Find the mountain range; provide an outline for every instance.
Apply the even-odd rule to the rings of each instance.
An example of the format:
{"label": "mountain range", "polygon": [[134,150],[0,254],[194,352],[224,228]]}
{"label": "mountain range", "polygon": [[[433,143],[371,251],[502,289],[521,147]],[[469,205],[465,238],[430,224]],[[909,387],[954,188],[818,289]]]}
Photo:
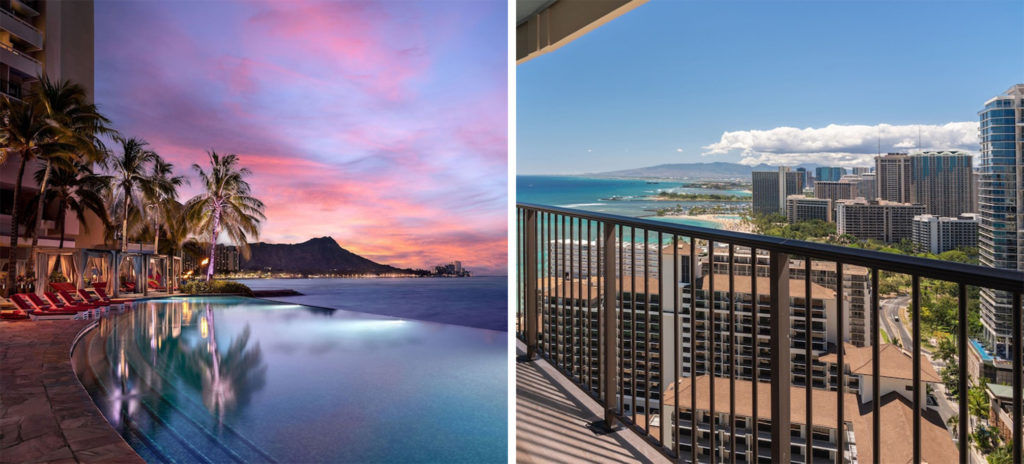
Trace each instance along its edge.
{"label": "mountain range", "polygon": [[276,244],[260,242],[250,244],[251,255],[249,260],[240,259],[241,270],[269,270],[273,272],[359,274],[377,274],[399,272],[414,272],[375,262],[344,249],[331,237],[325,236],[294,244]]}
{"label": "mountain range", "polygon": [[[753,166],[736,163],[724,162],[711,162],[709,163],[682,163],[664,164],[640,168],[584,174],[583,176],[625,178],[660,178],[706,180],[727,180],[736,179],[749,180],[753,171],[775,170],[779,167],[765,164]],[[794,167],[803,167],[812,171],[818,165],[802,164]]]}

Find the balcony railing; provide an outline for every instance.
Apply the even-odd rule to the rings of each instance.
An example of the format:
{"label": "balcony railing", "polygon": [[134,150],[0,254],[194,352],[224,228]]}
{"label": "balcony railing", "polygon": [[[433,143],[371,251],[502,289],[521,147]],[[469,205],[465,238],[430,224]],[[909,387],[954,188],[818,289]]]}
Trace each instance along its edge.
{"label": "balcony railing", "polygon": [[[613,428],[618,421],[643,435],[669,457],[691,461],[730,461],[813,462],[822,451],[804,439],[791,437],[791,426],[803,426],[804,433],[824,427],[836,442],[827,446],[828,460],[840,463],[864,461],[869,450],[873,463],[894,450],[882,448],[882,436],[901,433],[882,421],[882,396],[911,395],[912,430],[906,431],[912,462],[922,462],[922,436],[926,389],[922,380],[922,280],[952,282],[957,290],[955,339],[960,368],[957,375],[958,399],[950,408],[959,420],[955,440],[942,430],[950,450],[959,448],[959,462],[968,462],[968,286],[1008,292],[1012,295],[1012,363],[1014,462],[1022,462],[1022,307],[1024,273],[823,244],[697,227],[556,207],[521,203],[517,205],[517,336],[527,345],[527,360],[544,357],[604,407],[604,427]],[[909,353],[898,351],[910,360],[907,390],[882,393],[880,273],[909,275],[911,331]],[[820,349],[826,346],[815,332],[813,344],[793,342],[806,336],[794,323],[814,327],[819,302],[827,300],[827,350],[833,364],[844,367],[847,343],[861,338],[869,344],[870,373],[856,374],[844,368],[825,370]],[[754,424],[770,420],[770,442],[736,447],[736,420],[748,420]],[[660,303],[661,323],[642,333],[629,330],[650,320],[651,313],[635,309],[643,300],[648,308],[653,294]],[[719,426],[726,434],[701,434],[701,418],[728,412],[728,421]],[[755,261],[751,257],[766,257],[767,277],[742,276],[734,270]],[[736,301],[758,302],[757,318],[737,319]],[[850,299],[856,297],[868,303],[861,317],[870,320],[851,322]],[[795,372],[806,373],[806,360],[812,360],[811,389],[793,383]],[[736,346],[740,333],[768,334],[754,340],[758,347]],[[661,362],[646,366],[639,355],[645,345]],[[791,416],[791,406],[802,397],[804,417]],[[740,360],[740,366],[728,361],[736,352],[753,358]],[[709,297],[726,310],[707,311]],[[770,403],[759,405],[759,388],[771,390],[761,401]],[[697,409],[697,434],[688,420]],[[869,404],[867,413],[858,412],[859,403]],[[699,454],[700,445],[711,450],[710,456]],[[928,421],[928,433],[935,433],[935,421]],[[790,316],[798,302],[802,315]],[[742,399],[742,411],[737,412],[737,398]],[[850,330],[870,331],[866,334],[850,334]],[[859,402],[854,394],[868,396]]]}

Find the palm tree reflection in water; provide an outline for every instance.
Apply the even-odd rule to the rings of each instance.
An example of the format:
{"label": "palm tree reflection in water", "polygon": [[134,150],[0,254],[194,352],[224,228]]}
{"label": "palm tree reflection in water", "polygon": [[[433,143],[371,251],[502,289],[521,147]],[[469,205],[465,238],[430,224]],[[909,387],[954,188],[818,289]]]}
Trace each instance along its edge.
{"label": "palm tree reflection in water", "polygon": [[186,362],[190,371],[196,375],[188,376],[193,386],[201,391],[204,405],[217,419],[218,424],[222,424],[227,414],[245,407],[251,399],[252,395],[265,386],[267,368],[262,359],[262,354],[258,341],[254,346],[249,347],[251,331],[248,325],[231,343],[223,355],[218,348],[214,312],[207,303],[203,316],[206,327],[207,343],[188,354]]}

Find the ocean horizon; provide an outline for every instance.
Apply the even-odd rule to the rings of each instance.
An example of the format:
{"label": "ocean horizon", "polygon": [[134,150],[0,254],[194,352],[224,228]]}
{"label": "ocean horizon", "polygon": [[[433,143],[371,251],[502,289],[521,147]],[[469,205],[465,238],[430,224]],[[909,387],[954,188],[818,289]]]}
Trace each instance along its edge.
{"label": "ocean horizon", "polygon": [[464,326],[495,331],[507,331],[507,276],[475,276],[460,278],[286,278],[264,279],[234,279],[247,285],[254,290],[267,290],[290,289],[303,294],[298,296],[274,297],[266,298],[270,300],[382,315],[399,318]]}
{"label": "ocean horizon", "polygon": [[[642,217],[662,221],[702,227],[719,229],[723,226],[717,222],[687,217],[657,217],[655,210],[681,204],[684,208],[721,204],[714,201],[665,201],[645,199],[663,190],[668,190],[676,193],[719,194],[749,196],[749,192],[741,190],[717,190],[682,186],[683,180],[623,179],[558,175],[520,175],[516,177],[517,193],[516,201],[620,215],[631,217]],[[719,216],[736,216],[727,213]]]}

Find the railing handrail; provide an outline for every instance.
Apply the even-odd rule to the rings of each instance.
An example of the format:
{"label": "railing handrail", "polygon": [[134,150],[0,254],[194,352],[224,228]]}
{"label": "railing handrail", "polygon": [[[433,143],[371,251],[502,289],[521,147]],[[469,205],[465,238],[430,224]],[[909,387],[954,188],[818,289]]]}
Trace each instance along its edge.
{"label": "railing handrail", "polygon": [[851,265],[857,265],[882,270],[1010,292],[1018,292],[1024,289],[1024,272],[909,256],[856,248],[717,229],[569,208],[523,202],[517,202],[517,206],[543,212],[574,216],[579,218],[605,222],[616,225],[642,228],[647,230],[728,243],[736,245],[835,262]]}
{"label": "railing handrail", "polygon": [[9,11],[3,8],[0,8],[0,13],[3,13],[24,25],[29,27],[37,33],[41,35],[41,31],[37,27],[21,18]]}
{"label": "railing handrail", "polygon": [[0,47],[20,57],[25,58],[29,60],[38,65],[42,65],[40,61],[6,44],[0,42]]}

